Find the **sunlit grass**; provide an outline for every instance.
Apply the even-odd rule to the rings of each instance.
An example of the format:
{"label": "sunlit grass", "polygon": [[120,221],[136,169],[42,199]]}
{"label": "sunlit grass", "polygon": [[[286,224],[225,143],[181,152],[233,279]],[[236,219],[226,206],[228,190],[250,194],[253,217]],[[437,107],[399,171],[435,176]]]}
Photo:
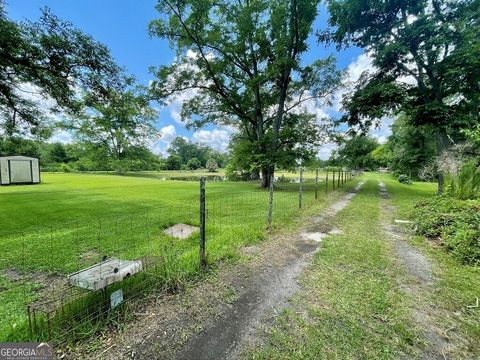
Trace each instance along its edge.
{"label": "sunlit grass", "polygon": [[[37,185],[1,187],[0,194],[2,205],[0,212],[0,278],[2,289],[0,293],[0,316],[3,320],[0,325],[0,340],[24,340],[28,337],[25,311],[27,304],[45,294],[37,290],[41,285],[35,280],[13,281],[3,274],[2,269],[13,269],[21,274],[51,274],[63,276],[99,262],[104,258],[136,259],[146,256],[158,258],[163,265],[158,267],[155,276],[163,284],[185,281],[198,275],[198,233],[185,240],[176,240],[163,233],[164,228],[177,223],[199,226],[199,181],[173,181],[145,177],[119,176],[104,174],[43,174],[42,183]],[[264,239],[268,213],[268,191],[260,188],[259,183],[227,182],[207,182],[206,190],[207,204],[207,254],[209,263],[213,266],[220,260],[237,258],[240,248]],[[294,215],[298,213],[298,183],[285,183],[276,188],[273,217],[274,230],[288,225]],[[307,207],[315,202],[324,204],[326,196],[325,188],[318,184],[318,200],[314,199],[314,184],[309,182],[303,185],[303,207]]]}

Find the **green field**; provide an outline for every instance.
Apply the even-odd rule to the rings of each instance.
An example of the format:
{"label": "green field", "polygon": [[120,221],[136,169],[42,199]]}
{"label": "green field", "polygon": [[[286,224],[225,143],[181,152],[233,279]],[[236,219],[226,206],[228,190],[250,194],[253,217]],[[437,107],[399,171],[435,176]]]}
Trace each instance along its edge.
{"label": "green field", "polygon": [[[28,329],[25,309],[28,303],[45,297],[45,284],[38,280],[56,276],[62,276],[99,262],[105,256],[110,258],[135,259],[147,256],[162,260],[161,269],[155,275],[163,284],[173,284],[190,279],[198,274],[198,235],[194,234],[188,240],[176,240],[161,231],[174,223],[199,224],[199,182],[167,180],[143,174],[139,177],[104,174],[68,174],[44,173],[41,185],[11,186],[0,188],[0,254],[0,341],[26,339]],[[257,183],[239,182],[207,182],[207,251],[209,263],[214,265],[218,260],[238,257],[238,249],[261,240],[265,234],[268,209],[268,192],[260,188]],[[286,183],[275,189],[273,221],[274,228],[284,226],[298,210],[298,184]],[[315,202],[312,182],[304,185],[303,206]],[[325,201],[325,190],[320,182],[317,201]],[[11,277],[12,270],[20,280]],[[185,175],[179,171],[174,175]]]}
{"label": "green field", "polygon": [[[198,170],[185,170],[171,171],[167,170],[155,171],[139,171],[129,172],[123,175],[126,176],[152,178],[164,180],[171,179],[177,179],[198,178],[203,176],[209,178],[226,177],[225,169],[220,169],[216,172],[209,172],[203,168]],[[275,172],[275,177],[284,178],[290,180],[300,178],[300,171],[292,171],[280,170]],[[304,173],[304,179],[308,179],[312,180],[316,178],[316,172],[311,170],[306,170]],[[326,171],[320,168],[318,175],[320,180],[325,179]],[[96,174],[107,174],[114,175],[114,172],[93,172]],[[332,176],[332,172],[330,170],[330,177]]]}

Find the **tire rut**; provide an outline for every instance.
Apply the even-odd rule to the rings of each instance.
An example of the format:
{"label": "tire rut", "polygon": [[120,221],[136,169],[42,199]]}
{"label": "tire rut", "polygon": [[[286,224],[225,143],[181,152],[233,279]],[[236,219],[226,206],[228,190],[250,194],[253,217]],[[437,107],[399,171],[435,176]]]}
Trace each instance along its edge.
{"label": "tire rut", "polygon": [[396,209],[389,201],[390,196],[384,183],[379,181],[382,212],[383,214],[382,219],[384,231],[388,239],[392,244],[392,248],[400,264],[406,271],[410,279],[400,281],[399,285],[401,289],[413,299],[414,306],[412,310],[412,315],[417,326],[422,330],[423,340],[426,345],[420,355],[420,359],[431,360],[443,360],[448,359],[448,354],[450,347],[448,340],[442,336],[443,332],[435,323],[435,319],[442,315],[436,313],[435,309],[428,304],[428,299],[432,294],[436,280],[432,270],[433,268],[431,262],[417,249],[406,241],[405,234],[402,228],[392,224],[392,215]]}

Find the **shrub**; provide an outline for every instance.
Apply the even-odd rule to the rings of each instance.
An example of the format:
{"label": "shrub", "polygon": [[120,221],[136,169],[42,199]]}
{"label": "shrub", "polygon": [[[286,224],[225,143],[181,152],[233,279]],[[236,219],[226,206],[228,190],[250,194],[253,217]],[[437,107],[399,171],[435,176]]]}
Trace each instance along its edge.
{"label": "shrub", "polygon": [[62,163],[61,165],[60,163],[60,168],[62,172],[67,173],[69,173],[73,171],[73,168],[68,164]]}
{"label": "shrub", "polygon": [[187,164],[187,168],[190,170],[196,170],[200,168],[201,167],[201,163],[200,162],[197,158],[193,158],[189,160]]}
{"label": "shrub", "polygon": [[182,165],[182,160],[180,156],[176,154],[170,154],[166,160],[166,168],[169,170],[180,170]]}
{"label": "shrub", "polygon": [[416,220],[416,230],[418,234],[433,238],[440,238],[443,244],[452,255],[463,263],[476,264],[480,264],[480,202],[473,200],[460,200],[446,195],[427,200],[416,205],[413,215]]}
{"label": "shrub", "polygon": [[216,161],[212,158],[209,158],[206,163],[206,167],[209,172],[216,172],[218,169],[218,165]]}
{"label": "shrub", "polygon": [[84,158],[85,159],[81,159],[76,162],[75,165],[76,170],[81,171],[88,171],[95,170],[95,164],[90,159]]}
{"label": "shrub", "polygon": [[404,174],[402,174],[398,176],[398,181],[401,183],[408,184],[412,184],[412,182],[409,176]]}

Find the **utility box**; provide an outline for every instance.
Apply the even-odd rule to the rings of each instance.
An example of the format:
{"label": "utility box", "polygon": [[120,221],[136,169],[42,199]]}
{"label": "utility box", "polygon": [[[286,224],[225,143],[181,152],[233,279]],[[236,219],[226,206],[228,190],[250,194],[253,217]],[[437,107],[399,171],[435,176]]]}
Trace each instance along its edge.
{"label": "utility box", "polygon": [[22,156],[7,156],[3,157],[0,157],[0,185],[23,184],[36,184],[40,183],[40,172],[39,161],[37,158]]}
{"label": "utility box", "polygon": [[70,283],[75,286],[85,289],[94,291],[102,289],[113,283],[119,282],[143,270],[143,266],[142,261],[138,260],[134,261],[128,260],[110,259],[94,265],[90,267],[69,275],[67,277]]}

